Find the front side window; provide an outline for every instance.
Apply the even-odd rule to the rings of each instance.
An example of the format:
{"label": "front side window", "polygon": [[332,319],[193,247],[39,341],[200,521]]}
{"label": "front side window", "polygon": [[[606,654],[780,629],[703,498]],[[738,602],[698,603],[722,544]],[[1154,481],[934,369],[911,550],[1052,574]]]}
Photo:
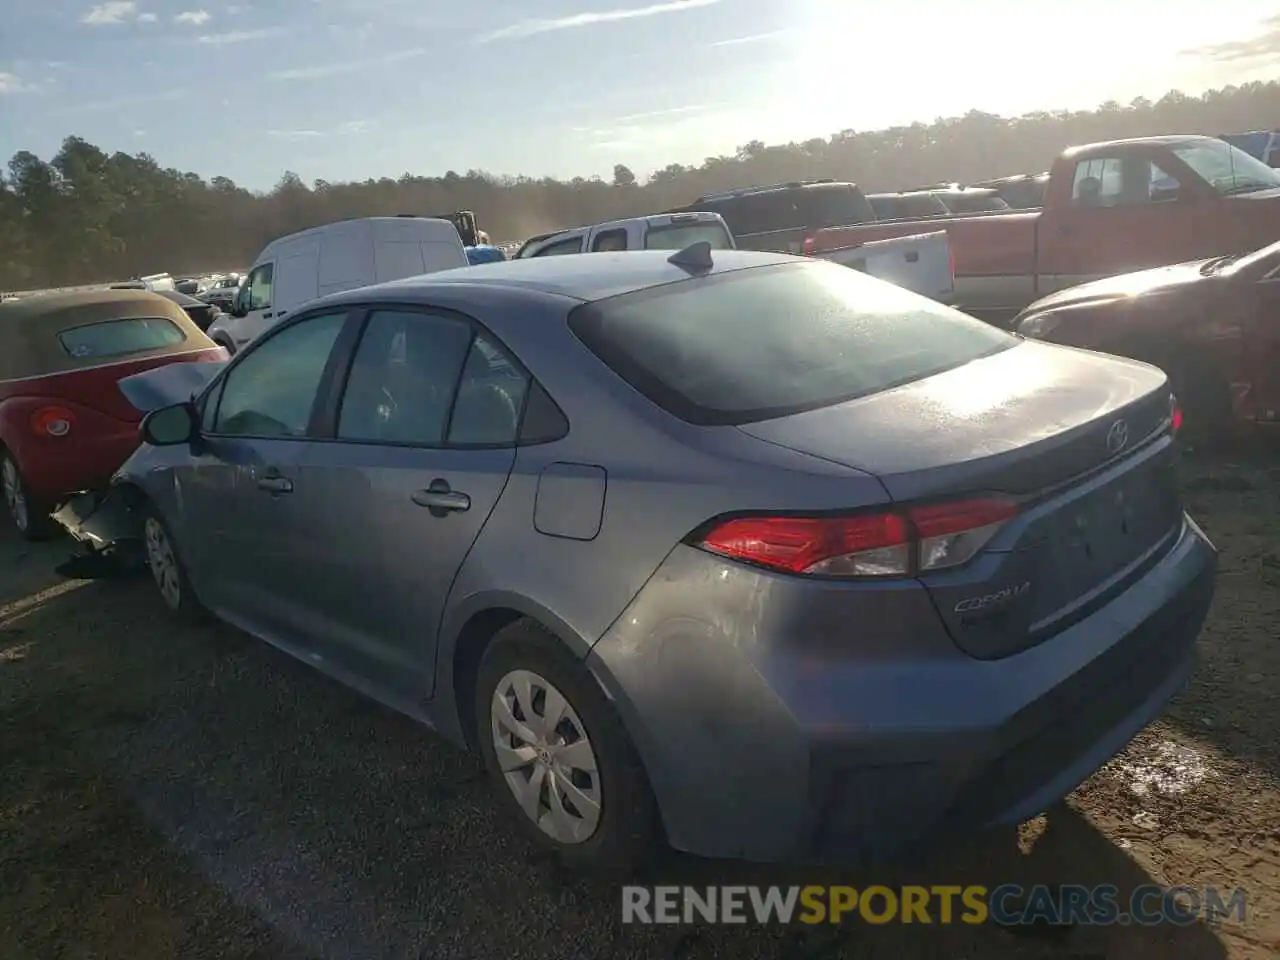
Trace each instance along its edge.
{"label": "front side window", "polygon": [[187,341],[186,333],[167,318],[128,318],[94,323],[63,330],[58,336],[59,343],[68,355],[80,359],[104,359],[121,357],[179,345]]}
{"label": "front side window", "polygon": [[340,408],[337,437],[343,440],[434,446],[444,443],[451,405],[472,340],[471,325],[459,319],[408,311],[385,310],[372,313],[355,355]]}
{"label": "front side window", "polygon": [[1018,340],[992,326],[906,290],[823,260],[747,269],[662,285],[584,305],[571,313],[570,329],[614,372],[667,412],[695,424],[743,424],[828,406],[925,378],[1014,346]]}
{"label": "front side window", "polygon": [[227,373],[215,416],[213,433],[224,436],[299,438],[305,436],[320,385],[334,345],[348,316],[343,312],[308,318],[288,327],[248,348],[240,361]]}
{"label": "front side window", "polygon": [[578,254],[582,252],[583,239],[580,235],[567,240],[553,243],[531,254],[535,257]]}
{"label": "front side window", "polygon": [[273,283],[273,263],[266,263],[253,270],[248,279],[247,285],[247,310],[253,310],[269,309],[272,303]]}

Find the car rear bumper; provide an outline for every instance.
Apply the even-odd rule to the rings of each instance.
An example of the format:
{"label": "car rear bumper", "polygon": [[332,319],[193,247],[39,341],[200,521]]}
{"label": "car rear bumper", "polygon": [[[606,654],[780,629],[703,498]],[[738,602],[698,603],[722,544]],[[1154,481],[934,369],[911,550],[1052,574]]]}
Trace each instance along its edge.
{"label": "car rear bumper", "polygon": [[980,661],[964,655],[950,640],[917,584],[871,590],[850,601],[849,586],[807,582],[742,567],[683,546],[677,549],[587,658],[589,665],[616,705],[642,755],[672,844],[698,855],[759,860],[853,861],[900,855],[944,837],[1032,817],[1051,806],[1086,779],[1159,714],[1191,674],[1195,643],[1213,595],[1217,551],[1189,517],[1169,551],[1146,575],[1106,606],[1042,644],[1000,660]]}

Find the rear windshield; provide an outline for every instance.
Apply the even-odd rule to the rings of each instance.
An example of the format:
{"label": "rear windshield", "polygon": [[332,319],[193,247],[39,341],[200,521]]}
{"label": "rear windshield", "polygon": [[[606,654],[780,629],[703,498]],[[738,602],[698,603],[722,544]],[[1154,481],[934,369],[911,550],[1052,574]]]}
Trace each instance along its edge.
{"label": "rear windshield", "polygon": [[63,330],[59,335],[59,341],[69,356],[86,359],[116,357],[158,349],[183,343],[186,339],[185,332],[167,318],[130,318],[95,323]]}
{"label": "rear windshield", "polygon": [[678,223],[648,228],[645,239],[645,249],[674,250],[681,250],[693,243],[701,241],[708,241],[714,249],[729,249],[733,246],[726,228],[720,221],[695,223]]}
{"label": "rear windshield", "polygon": [[705,425],[749,423],[832,405],[927,377],[1013,346],[1018,340],[996,328],[930,300],[845,267],[823,262],[808,262],[747,269],[655,287],[582,306],[573,312],[570,323],[576,335],[612,370],[663,409],[687,422]]}

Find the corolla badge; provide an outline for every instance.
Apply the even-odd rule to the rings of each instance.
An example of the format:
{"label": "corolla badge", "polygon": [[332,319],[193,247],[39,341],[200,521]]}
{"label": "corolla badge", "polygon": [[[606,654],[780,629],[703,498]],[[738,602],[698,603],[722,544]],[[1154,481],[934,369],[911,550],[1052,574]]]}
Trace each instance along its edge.
{"label": "corolla badge", "polygon": [[1129,430],[1127,422],[1123,419],[1118,419],[1111,425],[1106,436],[1106,450],[1109,455],[1116,455],[1125,448],[1129,439]]}
{"label": "corolla badge", "polygon": [[1028,580],[1020,584],[1007,586],[992,593],[981,596],[969,598],[958,603],[953,608],[955,613],[970,613],[981,610],[986,610],[1013,600],[1022,596],[1030,589],[1031,584]]}

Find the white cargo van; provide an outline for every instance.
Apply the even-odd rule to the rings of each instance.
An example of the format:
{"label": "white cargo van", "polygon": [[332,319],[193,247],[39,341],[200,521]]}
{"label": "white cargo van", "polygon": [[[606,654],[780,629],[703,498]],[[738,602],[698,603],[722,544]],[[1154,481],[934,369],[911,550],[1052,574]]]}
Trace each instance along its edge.
{"label": "white cargo van", "polygon": [[332,223],[276,239],[261,252],[238,291],[229,314],[219,317],[210,327],[207,334],[232,354],[310,300],[335,292],[470,265],[455,225],[443,219],[404,216],[361,218]]}

